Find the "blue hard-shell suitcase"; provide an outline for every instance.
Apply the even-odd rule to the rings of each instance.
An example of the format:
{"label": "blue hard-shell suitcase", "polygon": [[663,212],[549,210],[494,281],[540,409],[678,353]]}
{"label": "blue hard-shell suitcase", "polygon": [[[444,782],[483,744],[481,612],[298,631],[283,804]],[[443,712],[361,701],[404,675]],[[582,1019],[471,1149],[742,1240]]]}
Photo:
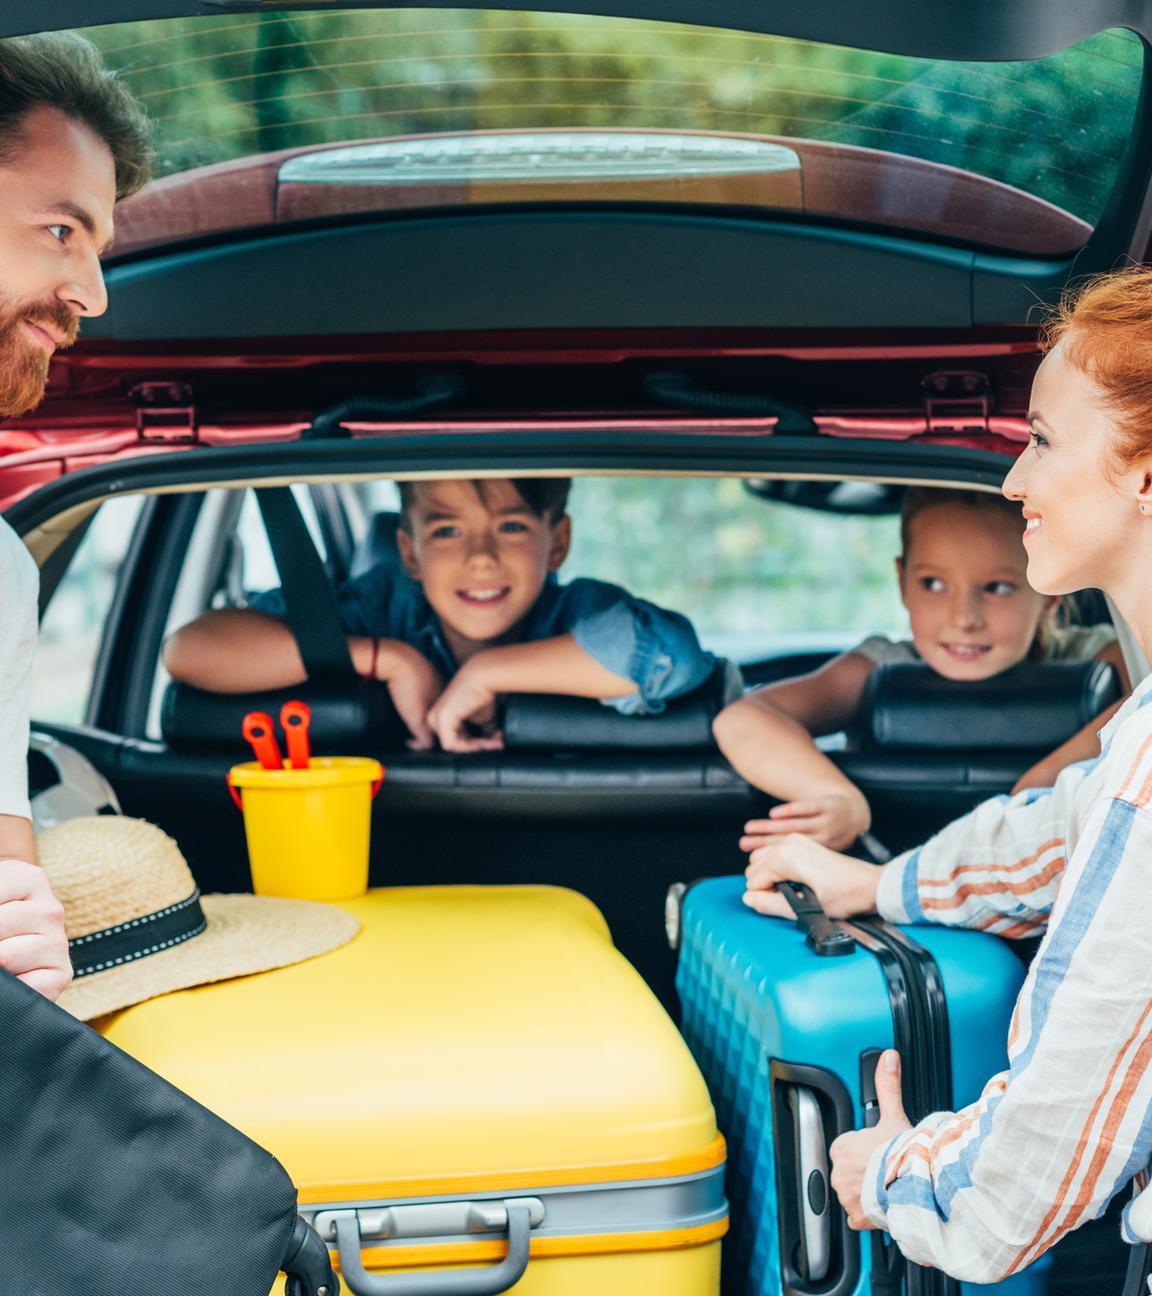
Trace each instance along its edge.
{"label": "blue hard-shell suitcase", "polygon": [[1007,1281],[987,1286],[959,1283],[934,1270],[905,1264],[880,1234],[853,1234],[828,1187],[826,1149],[839,1133],[877,1119],[872,1077],[880,1050],[896,1045],[905,1054],[905,1107],[914,1119],[975,1101],[989,1077],[1005,1068],[1007,1029],[1026,969],[1006,943],[990,935],[935,926],[896,927],[873,919],[833,924],[803,888],[791,888],[792,905],[805,912],[799,924],[759,916],[742,903],[743,877],[707,879],[670,892],[670,937],[679,948],[677,986],[682,1006],[682,1029],[709,1085],[729,1150],[730,1233],[725,1243],[724,1291],[732,1296],[864,1296],[903,1292],[910,1296],[1044,1296],[1051,1266],[1047,1257]]}

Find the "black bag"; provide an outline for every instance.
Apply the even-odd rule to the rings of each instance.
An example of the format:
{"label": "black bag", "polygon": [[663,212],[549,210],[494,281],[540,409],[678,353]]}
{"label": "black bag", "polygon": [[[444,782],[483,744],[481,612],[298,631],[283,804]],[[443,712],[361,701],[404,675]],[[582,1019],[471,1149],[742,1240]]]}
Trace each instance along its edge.
{"label": "black bag", "polygon": [[155,1296],[266,1296],[281,1268],[289,1272],[288,1296],[336,1296],[339,1290],[324,1244],[296,1214],[297,1191],[281,1165],[257,1144],[9,974],[0,974],[0,1291],[22,1296],[121,1296],[130,1291]]}

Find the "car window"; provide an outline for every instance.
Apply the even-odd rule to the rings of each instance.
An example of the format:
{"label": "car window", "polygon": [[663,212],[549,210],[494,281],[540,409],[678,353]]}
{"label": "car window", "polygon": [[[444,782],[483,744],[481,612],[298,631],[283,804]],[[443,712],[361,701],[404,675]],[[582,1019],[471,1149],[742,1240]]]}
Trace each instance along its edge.
{"label": "car window", "polygon": [[357,212],[512,201],[603,200],[721,204],[834,217],[1040,254],[1067,253],[1082,245],[1108,200],[1132,126],[1142,81],[1143,45],[1130,30],[1107,31],[1039,61],[978,63],[911,58],[762,34],[588,15],[424,8],[367,11],[217,15],[96,27],[86,32],[147,106],[157,137],[160,182],[117,213],[119,251],[192,234]]}
{"label": "car window", "polygon": [[654,479],[622,478],[581,478],[574,483],[570,504],[574,537],[565,576],[592,576],[618,583],[638,595],[690,615],[706,647],[743,664],[795,651],[847,648],[872,632],[902,634],[907,622],[898,594],[894,561],[900,550],[899,517],[823,513],[755,497],[738,479]]}
{"label": "car window", "polygon": [[[744,664],[788,653],[844,649],[871,633],[903,634],[907,621],[898,595],[894,562],[900,548],[899,521],[896,515],[863,516],[801,508],[752,494],[739,479],[704,478],[582,477],[574,481],[569,508],[573,521],[573,546],[560,577],[592,577],[619,584],[639,596],[690,615],[707,647]],[[368,513],[397,510],[399,495],[393,482],[379,481],[361,488]]]}
{"label": "car window", "polygon": [[[242,606],[251,595],[279,586],[280,580],[255,496],[251,490],[245,492],[235,531],[235,549],[232,556],[233,568],[224,574],[215,595],[213,606]],[[315,509],[307,488],[296,484],[292,489],[320,558],[326,558],[326,547]]]}
{"label": "car window", "polygon": [[142,496],[110,499],[101,505],[85,534],[42,619],[32,682],[31,715],[34,720],[68,724],[84,723],[101,639],[116,590],[116,585],[143,504]]}

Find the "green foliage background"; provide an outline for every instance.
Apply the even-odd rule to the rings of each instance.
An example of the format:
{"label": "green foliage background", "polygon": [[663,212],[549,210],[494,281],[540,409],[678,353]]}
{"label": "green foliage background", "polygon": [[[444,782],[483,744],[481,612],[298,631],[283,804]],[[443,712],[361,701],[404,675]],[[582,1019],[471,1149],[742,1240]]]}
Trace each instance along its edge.
{"label": "green foliage background", "polygon": [[[1131,127],[1143,62],[1142,45],[1130,31],[1108,32],[1038,63],[965,64],[941,63],[775,37],[668,24],[507,10],[396,10],[235,15],[93,28],[87,32],[143,100],[154,124],[161,174],[285,147],[435,131],[546,127],[622,127],[733,131],[816,139],[884,149],[960,167],[1025,189],[1093,223],[1106,201]],[[576,540],[566,573],[596,575],[689,613],[708,637],[764,646],[800,634],[899,630],[903,622],[891,565],[898,546],[896,520],[829,516],[753,500],[735,480],[654,481],[625,478],[582,480],[573,495]]]}
{"label": "green foliage background", "polygon": [[1040,62],[988,64],[940,63],[789,39],[680,25],[557,14],[440,9],[219,16],[99,27],[86,32],[143,98],[156,124],[163,170],[171,171],[282,147],[427,131],[544,127],[652,127],[754,132],[840,142],[890,150],[957,166],[1019,186],[1093,222],[1104,203],[1132,121],[1142,62],[1142,45],[1130,31],[1108,32]]}
{"label": "green foliage background", "polygon": [[902,632],[907,625],[897,592],[894,560],[900,549],[898,518],[834,515],[763,500],[750,494],[739,479],[658,479],[624,478],[581,478],[574,482],[571,503],[575,537],[564,576],[590,575],[620,584],[647,599],[688,613],[704,638],[740,658],[751,660],[791,642],[845,641],[874,632]]}

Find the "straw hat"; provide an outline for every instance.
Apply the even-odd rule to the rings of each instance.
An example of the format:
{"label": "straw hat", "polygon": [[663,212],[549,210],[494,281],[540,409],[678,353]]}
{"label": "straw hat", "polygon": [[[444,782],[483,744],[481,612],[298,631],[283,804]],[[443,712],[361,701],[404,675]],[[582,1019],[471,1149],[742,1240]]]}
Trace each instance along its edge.
{"label": "straw hat", "polygon": [[37,840],[40,861],[64,910],[75,979],[58,1001],[60,1006],[84,1021],[171,991],[279,967],[313,957],[350,941],[360,926],[353,916],[335,906],[313,902],[238,894],[201,896],[177,844],[159,828],[131,817],[109,816],[74,818],[44,831]]}

